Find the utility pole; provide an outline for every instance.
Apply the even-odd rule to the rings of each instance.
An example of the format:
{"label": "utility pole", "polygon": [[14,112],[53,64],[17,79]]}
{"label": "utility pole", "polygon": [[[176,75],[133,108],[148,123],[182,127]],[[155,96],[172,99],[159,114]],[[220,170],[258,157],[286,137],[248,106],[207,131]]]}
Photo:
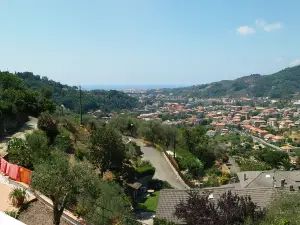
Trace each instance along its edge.
{"label": "utility pole", "polygon": [[82,122],[82,93],[81,86],[79,86],[79,90],[80,100],[80,125],[84,124]]}
{"label": "utility pole", "polygon": [[176,133],[174,129],[173,138],[173,149],[174,159],[176,159]]}

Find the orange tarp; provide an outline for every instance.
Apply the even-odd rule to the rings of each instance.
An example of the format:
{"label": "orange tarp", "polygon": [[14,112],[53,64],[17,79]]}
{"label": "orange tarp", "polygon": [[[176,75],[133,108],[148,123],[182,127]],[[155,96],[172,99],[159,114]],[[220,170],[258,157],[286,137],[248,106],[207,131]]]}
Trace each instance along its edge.
{"label": "orange tarp", "polygon": [[20,167],[20,181],[24,183],[29,185],[31,180],[32,171],[22,167]]}

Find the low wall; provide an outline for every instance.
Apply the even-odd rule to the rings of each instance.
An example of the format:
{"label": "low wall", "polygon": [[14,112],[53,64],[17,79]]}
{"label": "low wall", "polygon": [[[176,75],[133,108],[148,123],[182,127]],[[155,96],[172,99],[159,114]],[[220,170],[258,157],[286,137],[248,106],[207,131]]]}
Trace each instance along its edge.
{"label": "low wall", "polygon": [[180,182],[184,185],[186,189],[194,188],[195,187],[189,180],[185,178],[181,171],[180,172],[179,167],[177,163],[173,157],[171,156],[170,156],[164,149],[163,154],[166,160],[169,164],[173,170]]}

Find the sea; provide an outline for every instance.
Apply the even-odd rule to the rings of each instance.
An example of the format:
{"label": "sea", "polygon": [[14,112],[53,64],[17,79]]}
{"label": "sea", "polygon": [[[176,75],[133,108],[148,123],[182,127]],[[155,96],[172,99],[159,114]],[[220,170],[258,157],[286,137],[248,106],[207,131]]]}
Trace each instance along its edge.
{"label": "sea", "polygon": [[129,84],[115,85],[111,84],[113,85],[82,85],[83,88],[87,90],[98,90],[96,89],[105,90],[124,90],[135,89],[146,90],[152,89],[171,88],[175,88],[189,86],[187,85],[166,84]]}

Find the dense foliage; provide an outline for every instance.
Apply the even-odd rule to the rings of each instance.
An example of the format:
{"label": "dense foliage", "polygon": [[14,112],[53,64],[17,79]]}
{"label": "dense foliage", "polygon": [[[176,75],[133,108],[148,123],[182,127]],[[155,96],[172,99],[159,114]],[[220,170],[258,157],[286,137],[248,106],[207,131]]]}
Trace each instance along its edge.
{"label": "dense foliage", "polygon": [[130,210],[130,203],[125,201],[124,194],[117,184],[102,181],[88,166],[75,162],[71,162],[65,154],[59,151],[55,151],[49,158],[42,163],[38,164],[33,174],[31,185],[34,189],[41,191],[45,195],[49,196],[53,203],[53,224],[59,225],[61,216],[65,208],[73,204],[84,208],[86,212],[82,216],[88,221],[93,224],[103,224],[103,222],[129,212]]}
{"label": "dense foliage", "polygon": [[300,207],[299,203],[300,199],[300,195],[299,192],[293,192],[291,193],[287,193],[283,194],[283,193],[276,198],[271,202],[267,208],[267,212],[263,222],[260,223],[260,225],[278,224],[279,225],[295,225],[299,224],[300,218],[300,212],[299,214]]}
{"label": "dense foliage", "polygon": [[209,84],[197,85],[189,87],[183,88],[168,89],[164,89],[164,93],[172,93],[175,95],[203,98],[221,97],[228,96],[226,97],[245,96],[252,96],[257,97],[268,96],[272,98],[277,98],[288,99],[295,93],[300,91],[300,66],[293,67],[287,68],[271,75],[264,75],[264,76],[257,74],[242,77],[235,80],[225,80]]}
{"label": "dense foliage", "polygon": [[[73,87],[66,85],[50,80],[46,77],[41,77],[30,72],[26,72],[22,73],[15,73],[18,77],[24,80],[25,86],[33,90],[40,90],[45,96],[52,97],[56,103],[60,105],[63,104],[65,108],[67,108],[76,112],[79,112],[80,108],[79,101],[79,89],[73,85]],[[109,91],[99,90],[90,91],[82,90],[82,105],[84,113],[90,110],[102,109],[100,110],[104,111],[109,111],[125,109],[131,109],[137,106],[138,102],[135,98],[129,96],[125,93],[113,90]]]}
{"label": "dense foliage", "polygon": [[[111,119],[107,125],[112,129],[120,131],[123,135],[136,136],[144,139],[161,150],[170,150],[175,151],[174,157],[181,171],[185,171],[187,177],[193,179],[205,175],[205,171],[215,165],[215,161],[218,160],[225,162],[229,159],[226,152],[220,148],[218,144],[206,135],[206,128],[202,126],[180,128],[164,124],[160,122],[151,120],[152,121],[146,121],[124,116],[119,116]],[[218,183],[218,181],[214,183]]]}
{"label": "dense foliage", "polygon": [[239,225],[243,224],[248,220],[257,221],[263,218],[265,214],[265,210],[261,209],[253,202],[249,196],[241,196],[234,194],[229,191],[221,195],[219,199],[215,202],[209,199],[209,194],[205,194],[201,195],[198,191],[189,191],[189,197],[186,201],[182,200],[176,207],[175,213],[174,213],[176,217],[184,221],[188,225],[230,225],[234,224]]}
{"label": "dense foliage", "polygon": [[14,129],[25,122],[29,114],[35,116],[44,111],[55,111],[55,105],[52,100],[46,98],[39,92],[33,91],[26,88],[22,80],[15,75],[8,72],[0,72],[0,137],[6,132]]}

